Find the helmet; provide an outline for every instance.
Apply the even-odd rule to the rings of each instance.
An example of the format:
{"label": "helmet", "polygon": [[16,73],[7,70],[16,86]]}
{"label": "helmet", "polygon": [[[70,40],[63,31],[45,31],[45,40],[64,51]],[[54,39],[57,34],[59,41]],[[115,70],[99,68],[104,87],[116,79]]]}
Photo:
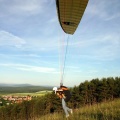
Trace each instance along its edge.
{"label": "helmet", "polygon": [[53,87],[53,92],[54,90],[56,95],[57,88],[58,87]]}

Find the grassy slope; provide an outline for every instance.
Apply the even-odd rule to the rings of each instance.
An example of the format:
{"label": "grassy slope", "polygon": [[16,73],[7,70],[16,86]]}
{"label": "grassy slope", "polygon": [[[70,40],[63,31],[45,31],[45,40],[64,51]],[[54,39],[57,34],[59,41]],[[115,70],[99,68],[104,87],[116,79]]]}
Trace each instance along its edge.
{"label": "grassy slope", "polygon": [[[83,107],[79,109],[75,110],[73,110],[73,114],[69,116],[71,117],[68,118],[68,120],[120,120],[120,99],[116,99],[118,100],[115,100],[111,102],[107,102],[95,105]],[[65,115],[62,113],[56,113],[52,114],[49,114],[42,117],[36,120],[66,120]]]}

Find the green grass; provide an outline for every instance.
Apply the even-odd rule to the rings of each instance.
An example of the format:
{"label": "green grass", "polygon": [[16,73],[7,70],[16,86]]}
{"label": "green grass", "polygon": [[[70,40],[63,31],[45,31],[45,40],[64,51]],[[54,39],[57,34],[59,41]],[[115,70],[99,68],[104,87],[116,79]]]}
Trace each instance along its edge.
{"label": "green grass", "polygon": [[53,91],[48,90],[43,90],[45,91],[40,91],[32,93],[12,93],[0,94],[0,96],[4,95],[8,95],[19,96],[28,96],[26,95],[35,96],[42,96]]}
{"label": "green grass", "polygon": [[[98,104],[96,104],[91,106],[81,107],[83,108],[73,110],[73,114],[69,116],[71,117],[68,118],[68,120],[120,120],[120,99],[116,99],[118,100],[115,100],[111,102],[106,102]],[[35,119],[38,120],[66,120],[64,112],[59,113],[49,114],[39,118],[40,119]]]}
{"label": "green grass", "polygon": [[0,95],[11,93],[34,93],[40,91],[47,90],[48,91],[52,90],[52,87],[36,86],[25,86],[17,87],[18,86],[14,87],[10,86],[12,87],[8,86],[4,87],[6,86],[0,86]]}

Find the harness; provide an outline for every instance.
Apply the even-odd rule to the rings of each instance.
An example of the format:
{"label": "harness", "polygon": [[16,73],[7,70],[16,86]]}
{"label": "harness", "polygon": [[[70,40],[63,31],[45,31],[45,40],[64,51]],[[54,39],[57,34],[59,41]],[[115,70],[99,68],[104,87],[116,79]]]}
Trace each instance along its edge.
{"label": "harness", "polygon": [[64,86],[61,86],[56,93],[58,96],[58,97],[62,99],[63,97],[65,101],[68,102],[70,100],[71,96],[71,94],[68,88]]}

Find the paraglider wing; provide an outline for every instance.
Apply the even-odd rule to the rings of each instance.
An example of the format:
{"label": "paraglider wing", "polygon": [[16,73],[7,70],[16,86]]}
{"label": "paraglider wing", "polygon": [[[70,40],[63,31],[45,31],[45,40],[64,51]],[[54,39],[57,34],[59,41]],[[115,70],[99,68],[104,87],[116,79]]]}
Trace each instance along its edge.
{"label": "paraglider wing", "polygon": [[74,33],[76,30],[83,15],[85,10],[88,3],[88,0],[56,0],[57,11],[58,13],[58,18],[61,26],[65,33],[71,34],[75,34]]}

